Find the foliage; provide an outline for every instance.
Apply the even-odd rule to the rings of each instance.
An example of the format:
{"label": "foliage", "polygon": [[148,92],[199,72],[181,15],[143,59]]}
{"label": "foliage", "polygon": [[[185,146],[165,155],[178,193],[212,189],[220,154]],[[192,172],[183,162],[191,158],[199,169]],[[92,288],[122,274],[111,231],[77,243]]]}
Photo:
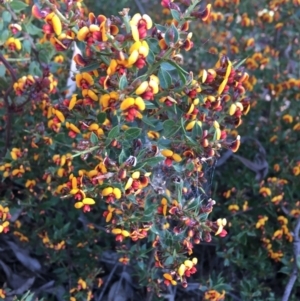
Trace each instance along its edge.
{"label": "foliage", "polygon": [[[180,300],[268,300],[298,300],[297,290],[300,284],[295,278],[299,268],[300,248],[299,237],[299,123],[299,48],[298,33],[300,0],[244,1],[213,0],[209,6],[199,1],[112,1],[86,2],[87,8],[80,2],[54,2],[45,0],[38,4],[13,0],[5,2],[1,7],[0,112],[2,163],[0,243],[3,257],[0,263],[5,275],[0,281],[6,283],[0,292],[0,297],[18,295],[30,289],[40,296],[55,296],[59,301],[65,297],[80,300],[110,298],[136,298],[149,300],[161,297],[173,301],[175,293]],[[80,47],[73,59],[77,67],[73,70],[77,91],[67,90],[73,43]],[[18,271],[22,270],[23,279],[15,281]],[[11,261],[18,266],[9,271]],[[22,299],[33,298],[28,292]],[[214,182],[210,188],[215,166]],[[152,8],[161,5],[162,11]]]}
{"label": "foliage", "polygon": [[[127,283],[135,274],[141,288],[146,287],[150,298],[153,293],[158,296],[170,286],[180,284],[186,288],[188,278],[197,272],[197,257],[192,257],[194,245],[202,241],[211,242],[211,233],[226,237],[226,218],[212,220],[208,217],[216,203],[205,194],[206,168],[210,169],[219,151],[224,148],[237,152],[241,137],[229,135],[230,130],[241,124],[241,116],[249,111],[250,103],[243,87],[249,75],[225,56],[220,57],[215,66],[195,77],[181,65],[181,52],[190,50],[193,45],[189,24],[192,20],[202,22],[209,18],[211,5],[202,8],[196,0],[181,6],[169,1],[162,1],[162,6],[170,11],[174,20],[169,24],[154,24],[147,14],[130,15],[128,9],[124,9],[116,16],[87,14],[81,2],[54,3],[46,0],[39,4],[32,4],[19,1],[5,2],[2,7],[1,63],[1,107],[3,135],[3,157],[0,169],[2,173],[1,235],[4,247],[12,251],[1,264],[6,277],[7,289],[1,291],[2,297],[19,295],[30,289],[43,296],[47,293],[61,299],[69,295],[70,300],[102,298],[113,274],[119,265],[130,265],[130,269],[108,293],[108,297],[123,290],[127,296],[131,290],[123,288],[122,279]],[[79,71],[71,75],[76,84],[77,93],[69,80],[70,49],[75,41],[77,45],[72,59]],[[220,293],[212,289],[203,288],[205,300],[224,299],[225,289]],[[26,268],[22,277],[6,263],[13,261]],[[102,278],[110,258],[115,265],[105,283]],[[39,281],[41,273],[56,275],[45,281]],[[27,246],[34,256],[22,250]]]}

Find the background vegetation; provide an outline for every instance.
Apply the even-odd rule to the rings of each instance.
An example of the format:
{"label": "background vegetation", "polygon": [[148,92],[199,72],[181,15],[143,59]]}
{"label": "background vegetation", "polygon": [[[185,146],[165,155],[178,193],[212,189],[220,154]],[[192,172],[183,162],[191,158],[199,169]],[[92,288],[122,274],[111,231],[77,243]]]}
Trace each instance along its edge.
{"label": "background vegetation", "polygon": [[[300,280],[296,277],[300,267],[299,229],[300,225],[300,157],[299,153],[300,109],[300,53],[299,44],[300,0],[282,0],[238,1],[216,0],[200,2],[203,10],[208,3],[212,4],[212,11],[208,20],[191,23],[189,31],[193,32],[193,47],[189,52],[181,51],[186,70],[192,70],[195,79],[203,69],[213,68],[223,53],[233,62],[240,63],[250,76],[244,86],[247,97],[243,101],[251,103],[251,110],[240,120],[241,124],[237,129],[228,128],[227,134],[233,137],[242,136],[241,147],[237,153],[225,150],[220,151],[216,164],[206,166],[205,175],[208,181],[203,186],[206,191],[216,202],[210,217],[213,221],[226,217],[228,235],[222,238],[213,236],[211,242],[202,241],[194,249],[193,257],[197,258],[197,272],[190,278],[188,287],[168,286],[159,295],[147,292],[148,281],[147,268],[153,265],[151,249],[149,245],[138,242],[134,250],[130,242],[125,243],[126,251],[122,250],[122,245],[115,242],[115,237],[105,231],[105,218],[96,214],[87,215],[72,208],[67,200],[57,195],[41,197],[41,193],[34,188],[35,184],[16,177],[7,177],[6,172],[13,170],[8,164],[14,164],[12,158],[19,156],[18,151],[11,148],[5,154],[8,112],[3,101],[7,87],[4,77],[8,75],[4,65],[0,64],[1,106],[1,145],[3,156],[1,167],[2,175],[0,216],[3,220],[0,237],[1,255],[0,297],[4,299],[13,291],[12,297],[30,290],[40,297],[63,299],[64,297],[85,300],[94,295],[95,300],[199,300],[299,300]],[[125,7],[130,7],[130,14],[146,13],[157,23],[164,25],[172,20],[170,11],[162,7],[160,1],[86,1],[82,9],[107,16],[115,15]],[[36,117],[33,112],[26,111],[25,123],[20,109],[13,122],[11,139],[16,143],[28,139],[28,155],[34,157],[42,136],[31,141],[32,133],[24,134],[24,125],[39,132],[42,125],[42,116]],[[42,62],[52,61],[51,72],[59,74],[62,84],[68,76],[68,70],[61,68],[62,61],[69,62],[72,51],[64,52],[61,59],[51,45],[40,52],[39,43],[34,50],[28,39],[22,38],[23,53],[39,54]],[[12,1],[10,11],[3,3],[1,10],[0,29],[1,53],[6,50],[7,41],[11,35],[7,25],[15,23],[14,12],[28,20],[28,10],[17,1]],[[55,139],[55,147],[50,145],[38,152],[43,159],[45,165],[49,164],[45,177],[57,172],[48,160],[56,153],[59,161],[72,140],[66,140],[66,134],[58,133],[48,138]],[[27,33],[42,37],[41,25],[38,20],[32,18],[28,24]],[[131,256],[140,256],[134,264],[123,265],[118,261],[122,252],[126,253],[130,247]],[[34,59],[29,65],[29,74],[37,74],[38,64]],[[9,233],[4,234],[8,212],[7,205],[10,210]],[[40,166],[31,165],[31,175],[41,172]],[[17,67],[28,68],[22,60]],[[103,212],[105,207],[98,205],[98,212]],[[63,98],[63,93],[58,91],[58,98]],[[26,294],[24,300],[35,296]]]}

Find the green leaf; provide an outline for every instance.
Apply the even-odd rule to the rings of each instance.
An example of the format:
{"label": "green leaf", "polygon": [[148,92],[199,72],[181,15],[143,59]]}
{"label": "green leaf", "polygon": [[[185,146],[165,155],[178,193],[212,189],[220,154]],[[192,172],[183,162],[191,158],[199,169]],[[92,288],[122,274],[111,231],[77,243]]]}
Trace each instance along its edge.
{"label": "green leaf", "polygon": [[140,136],[142,130],[139,128],[129,128],[129,129],[125,131],[125,138],[129,140],[132,140]]}
{"label": "green leaf", "polygon": [[166,71],[172,71],[176,69],[177,68],[168,62],[162,62],[161,64],[161,68],[165,70]]}
{"label": "green leaf", "polygon": [[163,26],[159,24],[155,24],[155,26],[157,29],[158,30],[162,32],[163,33],[167,31],[167,27]]}
{"label": "green leaf", "polygon": [[1,34],[0,39],[3,43],[4,44],[7,40],[10,34],[8,30],[6,29],[4,30],[3,30]]}
{"label": "green leaf", "polygon": [[190,145],[194,146],[198,146],[198,142],[191,138],[192,137],[186,136],[185,137],[188,141],[190,144]]}
{"label": "green leaf", "polygon": [[180,14],[177,10],[171,9],[171,13],[173,18],[174,19],[179,22],[180,22],[181,19]]}
{"label": "green leaf", "polygon": [[15,12],[19,12],[23,10],[29,6],[25,3],[20,1],[12,0],[14,1],[10,2],[10,4],[9,4],[13,11],[14,10]]}
{"label": "green leaf", "polygon": [[142,121],[149,126],[153,128],[155,128],[155,126],[153,122],[153,121],[155,122],[156,120],[151,118],[151,119],[145,116],[143,116]]}
{"label": "green leaf", "polygon": [[165,41],[167,45],[172,47],[174,45],[178,42],[179,38],[179,34],[177,28],[173,25],[175,24],[171,24],[171,25],[168,29],[165,34]]}
{"label": "green leaf", "polygon": [[244,64],[249,57],[246,57],[246,58],[242,60],[239,62],[233,63],[233,65],[235,68],[236,69],[237,69]]}
{"label": "green leaf", "polygon": [[33,75],[33,76],[37,75],[35,76],[42,76],[42,72],[40,68],[40,64],[39,66],[38,62],[34,61],[30,63],[29,68],[29,74]]}
{"label": "green leaf", "polygon": [[25,52],[30,54],[31,52],[31,44],[29,40],[25,40],[22,42],[22,46]]}
{"label": "green leaf", "polygon": [[154,64],[155,60],[155,56],[152,50],[150,49],[149,48],[149,53],[146,59],[147,63],[151,65]]}
{"label": "green leaf", "polygon": [[150,38],[151,39],[147,39],[147,42],[149,46],[149,49],[154,53],[152,54],[157,54],[161,51],[158,41],[156,39]]}
{"label": "green leaf", "polygon": [[91,64],[90,65],[83,67],[79,69],[80,73],[85,72],[89,72],[94,70],[98,68],[99,68],[99,63],[97,62],[95,62]]}
{"label": "green leaf", "polygon": [[0,19],[0,31],[2,31],[4,27],[4,23],[3,19]]}
{"label": "green leaf", "polygon": [[172,82],[172,79],[169,73],[163,69],[161,67],[158,73],[158,75],[161,87],[164,89],[168,89]]}
{"label": "green leaf", "polygon": [[12,18],[11,14],[9,14],[11,13],[7,11],[3,11],[2,16],[3,21],[7,23],[10,23]]}
{"label": "green leaf", "polygon": [[167,60],[169,61],[162,63],[162,65],[166,63],[169,65],[170,65],[174,66],[177,71],[180,78],[183,84],[184,85],[187,81],[187,77],[189,74],[188,72],[178,65],[178,64],[171,60]]}
{"label": "green leaf", "polygon": [[162,157],[151,157],[153,158],[148,158],[144,160],[144,161],[137,164],[134,168],[134,170],[136,170],[140,169],[145,166],[147,165],[151,167],[154,166],[155,166],[161,162],[166,158]]}
{"label": "green leaf", "polygon": [[92,132],[90,136],[90,142],[94,145],[96,145],[99,141],[99,140],[96,134]]}
{"label": "green leaf", "polygon": [[29,33],[31,34],[29,35],[38,35],[42,33],[42,30],[38,27],[31,23],[28,23],[23,25],[24,26],[26,31]]}
{"label": "green leaf", "polygon": [[125,72],[121,77],[119,83],[119,89],[122,90],[128,86],[128,83],[127,78]]}
{"label": "green leaf", "polygon": [[39,59],[43,62],[48,64],[51,60],[53,56],[55,53],[55,51],[53,47],[50,42],[48,43],[42,44],[38,44],[36,45],[37,49],[39,52]]}
{"label": "green leaf", "polygon": [[174,263],[174,259],[173,256],[168,256],[164,262],[164,265],[169,266],[167,265],[172,265]]}
{"label": "green leaf", "polygon": [[108,134],[108,138],[114,139],[114,138],[118,137],[119,133],[120,133],[120,129],[118,125],[113,128],[111,130]]}
{"label": "green leaf", "polygon": [[100,112],[97,117],[98,122],[101,124],[103,124],[106,119],[107,115],[106,117],[106,113],[102,112]]}
{"label": "green leaf", "polygon": [[202,136],[203,130],[202,132],[202,127],[200,127],[200,126],[196,121],[196,123],[193,128],[192,131],[192,138],[201,138]]}
{"label": "green leaf", "polygon": [[164,135],[167,139],[168,138],[172,136],[177,133],[180,128],[180,124],[179,126],[172,120],[167,120],[163,123]]}

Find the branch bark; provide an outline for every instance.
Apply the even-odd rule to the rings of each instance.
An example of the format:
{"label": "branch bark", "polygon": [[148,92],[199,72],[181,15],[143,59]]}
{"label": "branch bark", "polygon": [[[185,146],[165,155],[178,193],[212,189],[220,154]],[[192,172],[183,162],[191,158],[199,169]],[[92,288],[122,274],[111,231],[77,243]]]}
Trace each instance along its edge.
{"label": "branch bark", "polygon": [[297,263],[297,259],[299,255],[300,257],[300,215],[297,220],[293,235],[294,238],[293,243],[294,262],[293,267],[292,274],[291,272],[290,278],[285,288],[284,294],[282,298],[282,301],[288,301],[294,285],[298,275],[299,271],[299,269]]}

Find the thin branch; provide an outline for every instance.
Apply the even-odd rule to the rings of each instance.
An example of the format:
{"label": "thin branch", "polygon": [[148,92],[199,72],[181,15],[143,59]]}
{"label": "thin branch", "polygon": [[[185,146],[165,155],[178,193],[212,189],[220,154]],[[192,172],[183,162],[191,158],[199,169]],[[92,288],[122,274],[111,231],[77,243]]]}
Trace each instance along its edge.
{"label": "thin branch", "polygon": [[13,82],[17,82],[17,77],[15,72],[13,68],[5,58],[2,53],[1,51],[0,53],[0,60],[9,72],[12,78]]}
{"label": "thin branch", "polygon": [[141,0],[135,0],[135,3],[138,8],[138,10],[139,10],[141,14],[145,14],[145,10],[141,2],[139,1]]}
{"label": "thin branch", "polygon": [[290,278],[285,288],[284,294],[282,298],[282,301],[288,301],[293,288],[299,272],[297,261],[298,256],[300,256],[300,216],[299,216],[294,230],[293,237],[294,237],[293,244],[294,260],[292,274],[291,272]]}
{"label": "thin branch", "polygon": [[6,130],[5,147],[5,151],[9,148],[10,144],[11,136],[10,138],[11,133],[12,121],[12,108],[9,102],[8,98],[9,94],[13,91],[13,82],[8,89],[6,91],[3,97],[6,109]]}
{"label": "thin branch", "polygon": [[[38,63],[39,63],[41,67],[42,65],[39,58],[39,51],[38,51],[34,42],[32,38],[27,32],[23,31],[22,30],[22,34],[24,38],[24,39],[29,41],[31,46],[31,49]],[[14,21],[19,21],[18,17],[17,16],[13,10],[11,8],[9,4],[6,4],[6,7],[7,9],[10,13]]]}
{"label": "thin branch", "polygon": [[100,296],[99,294],[99,298],[96,299],[100,301],[101,301],[106,289],[108,286],[108,285],[110,282],[116,270],[119,265],[119,264],[117,261],[110,273],[108,277],[102,290]]}

